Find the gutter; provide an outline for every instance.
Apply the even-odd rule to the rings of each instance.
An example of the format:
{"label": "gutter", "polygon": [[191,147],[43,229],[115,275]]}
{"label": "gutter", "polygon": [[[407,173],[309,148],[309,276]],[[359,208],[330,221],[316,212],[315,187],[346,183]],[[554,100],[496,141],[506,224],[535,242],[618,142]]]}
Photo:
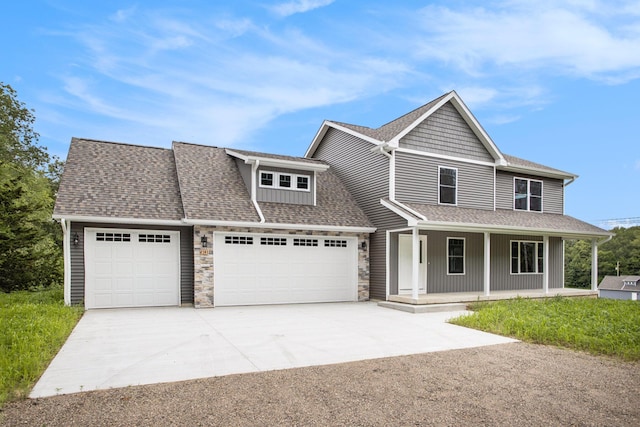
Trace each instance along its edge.
{"label": "gutter", "polygon": [[64,302],[67,306],[71,304],[70,295],[70,276],[71,274],[70,269],[71,265],[70,254],[70,224],[67,224],[67,220],[61,217],[60,222],[63,233],[63,282]]}
{"label": "gutter", "polygon": [[260,219],[260,224],[265,223],[265,218],[257,201],[257,194],[256,196],[257,188],[257,182],[256,184],[257,176],[257,172],[260,162],[259,158],[254,160],[247,160],[247,162],[251,162],[251,171],[252,175],[251,182],[251,201],[255,208],[258,214]]}

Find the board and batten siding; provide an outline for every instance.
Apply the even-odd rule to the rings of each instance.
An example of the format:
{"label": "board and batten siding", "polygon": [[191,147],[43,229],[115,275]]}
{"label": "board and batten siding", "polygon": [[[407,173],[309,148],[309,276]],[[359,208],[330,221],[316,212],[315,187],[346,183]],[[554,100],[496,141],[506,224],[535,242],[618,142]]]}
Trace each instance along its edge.
{"label": "board and batten siding", "polygon": [[399,141],[400,148],[404,148],[481,161],[494,162],[493,158],[451,102],[449,101],[412,130]]}
{"label": "board and batten siding", "polygon": [[[271,167],[260,167],[257,172],[256,191],[256,198],[258,202],[273,202],[293,204],[313,205],[313,192],[315,187],[314,176],[313,172],[300,170]],[[297,175],[304,175],[309,177],[309,191],[289,190],[260,187],[260,171],[273,172],[279,172]],[[292,182],[292,186],[296,186],[295,179]]]}
{"label": "board and batten siding", "polygon": [[457,169],[457,207],[493,210],[494,206],[494,167],[475,164],[466,162],[441,159],[397,151],[395,153],[396,177],[395,181],[396,199],[401,202],[428,204],[438,204],[439,166]]}
{"label": "board and batten siding", "polygon": [[370,298],[386,300],[386,230],[406,226],[406,221],[381,205],[380,199],[389,197],[389,159],[378,153],[370,152],[373,145],[354,136],[330,127],[312,157],[325,160],[345,185],[356,201],[378,231],[371,234],[370,247]]}
{"label": "board and batten siding", "polygon": [[564,184],[562,180],[523,174],[516,174],[509,172],[501,171],[497,171],[496,176],[496,209],[504,209],[513,210],[514,204],[514,178],[520,178],[538,180],[543,182],[543,212],[547,213],[560,214],[564,213]]}
{"label": "board and batten siding", "polygon": [[71,293],[71,304],[84,304],[85,277],[84,240],[84,228],[101,228],[157,230],[180,231],[180,286],[181,304],[193,304],[194,290],[193,227],[158,226],[154,225],[138,225],[116,224],[92,223],[85,223],[71,222],[71,236],[76,232],[80,243],[76,246],[71,244],[70,252],[71,256],[71,273],[70,277]]}
{"label": "board and batten siding", "polygon": [[[543,238],[539,236],[515,235],[497,235],[495,234],[491,236],[491,262],[490,281],[491,291],[543,289],[543,274],[539,273],[531,274],[511,274],[511,240],[543,242]],[[563,258],[562,239],[557,237],[549,237],[549,288],[562,288],[563,284],[562,280],[564,263]]]}

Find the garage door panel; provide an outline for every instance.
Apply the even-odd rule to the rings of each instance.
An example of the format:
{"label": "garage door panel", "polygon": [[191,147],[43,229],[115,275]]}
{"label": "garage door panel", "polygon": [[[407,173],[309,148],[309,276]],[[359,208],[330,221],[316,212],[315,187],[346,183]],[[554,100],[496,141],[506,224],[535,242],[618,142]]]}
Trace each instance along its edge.
{"label": "garage door panel", "polygon": [[179,232],[157,232],[152,234],[143,230],[114,230],[86,229],[85,234],[85,306],[89,308],[132,307],[166,305],[179,305]]}
{"label": "garage door panel", "polygon": [[[357,299],[357,247],[355,238],[339,239],[343,243],[348,241],[347,247],[325,247],[323,236],[281,236],[252,234],[238,235],[232,238],[232,234],[216,233],[214,240],[214,302],[216,306],[227,305],[294,303],[333,301],[353,301]],[[262,244],[263,238],[280,244]],[[253,244],[233,244],[224,242],[233,242],[253,242]]]}

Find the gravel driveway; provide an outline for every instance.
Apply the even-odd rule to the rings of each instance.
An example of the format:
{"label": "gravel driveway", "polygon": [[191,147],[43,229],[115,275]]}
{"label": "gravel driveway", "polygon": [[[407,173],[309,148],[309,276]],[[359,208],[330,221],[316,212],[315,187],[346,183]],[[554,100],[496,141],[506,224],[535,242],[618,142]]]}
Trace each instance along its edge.
{"label": "gravel driveway", "polygon": [[477,348],[430,353],[332,365],[236,375],[174,383],[106,390],[16,402],[5,406],[0,418],[5,425],[91,426],[157,425],[479,425],[594,425],[640,426],[640,407],[637,403],[640,390],[640,363],[629,363],[551,347],[517,343]]}

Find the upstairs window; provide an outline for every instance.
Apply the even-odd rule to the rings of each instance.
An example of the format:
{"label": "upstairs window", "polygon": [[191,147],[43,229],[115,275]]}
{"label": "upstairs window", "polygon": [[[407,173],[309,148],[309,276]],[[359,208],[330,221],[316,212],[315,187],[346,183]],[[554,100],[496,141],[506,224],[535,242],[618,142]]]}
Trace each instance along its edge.
{"label": "upstairs window", "polygon": [[261,172],[260,177],[260,185],[264,187],[273,187],[274,183],[274,174],[270,172]]}
{"label": "upstairs window", "polygon": [[543,243],[531,241],[511,241],[511,274],[528,274],[543,273],[544,259],[544,250]]}
{"label": "upstairs window", "polygon": [[439,167],[439,203],[444,204],[457,205],[457,169],[444,167]]}
{"label": "upstairs window", "polygon": [[259,186],[265,188],[301,191],[309,192],[311,185],[311,179],[310,175],[306,175],[282,172],[260,171],[259,178]]}
{"label": "upstairs window", "polygon": [[542,194],[543,182],[538,180],[534,180],[519,178],[514,178],[514,210],[520,210],[542,212]]}
{"label": "upstairs window", "polygon": [[465,238],[447,238],[447,258],[448,274],[465,275],[465,264],[464,260],[465,252]]}

